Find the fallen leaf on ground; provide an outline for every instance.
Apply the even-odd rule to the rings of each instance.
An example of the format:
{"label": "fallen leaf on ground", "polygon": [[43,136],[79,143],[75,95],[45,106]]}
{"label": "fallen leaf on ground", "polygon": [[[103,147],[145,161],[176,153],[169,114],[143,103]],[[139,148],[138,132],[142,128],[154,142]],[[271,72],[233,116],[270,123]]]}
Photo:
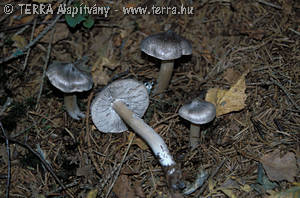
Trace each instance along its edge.
{"label": "fallen leaf on ground", "polygon": [[92,71],[91,71],[93,79],[93,80],[95,86],[100,85],[107,85],[108,81],[109,83],[110,78],[107,73],[105,69],[103,67],[102,60],[100,56],[92,67]]}
{"label": "fallen leaf on ground", "polygon": [[135,193],[132,187],[131,186],[131,182],[128,177],[127,175],[121,175],[117,180],[113,188],[114,193],[116,194],[118,198],[136,198]]}
{"label": "fallen leaf on ground", "polygon": [[219,190],[220,190],[229,197],[232,198],[236,198],[236,195],[235,195],[233,190],[231,189],[219,188]]}
{"label": "fallen leaf on ground", "polygon": [[97,189],[93,189],[89,191],[86,197],[87,198],[96,198],[98,193],[98,190]]}
{"label": "fallen leaf on ground", "polygon": [[223,77],[228,83],[233,84],[240,78],[241,74],[237,71],[232,68],[228,68],[224,73],[224,77]]}
{"label": "fallen leaf on ground", "polygon": [[295,154],[291,152],[289,152],[281,156],[280,151],[277,149],[271,153],[265,154],[260,160],[270,180],[275,181],[279,181],[286,180],[290,182],[293,182],[298,170],[297,169]]}
{"label": "fallen leaf on ground", "polygon": [[294,186],[296,187],[293,187],[285,191],[281,192],[277,192],[271,193],[271,195],[267,198],[299,198],[300,196],[300,187],[298,186]]}
{"label": "fallen leaf on ground", "polygon": [[216,108],[216,115],[217,117],[231,112],[236,111],[242,110],[245,106],[245,101],[247,97],[245,93],[246,86],[245,81],[245,76],[246,76],[248,72],[245,72],[239,79],[229,90],[225,90],[217,88],[213,88],[208,90],[205,100],[214,104],[215,104]]}
{"label": "fallen leaf on ground", "polygon": [[13,45],[17,47],[18,49],[22,49],[27,45],[27,41],[23,36],[17,35],[13,35],[11,39],[15,42],[14,43]]}
{"label": "fallen leaf on ground", "polygon": [[[55,27],[55,32],[53,36],[52,44],[53,44],[61,40],[63,40],[67,38],[69,34],[69,30],[67,25],[64,23],[57,23]],[[43,42],[49,43],[51,38],[52,31],[50,31],[40,40]]]}

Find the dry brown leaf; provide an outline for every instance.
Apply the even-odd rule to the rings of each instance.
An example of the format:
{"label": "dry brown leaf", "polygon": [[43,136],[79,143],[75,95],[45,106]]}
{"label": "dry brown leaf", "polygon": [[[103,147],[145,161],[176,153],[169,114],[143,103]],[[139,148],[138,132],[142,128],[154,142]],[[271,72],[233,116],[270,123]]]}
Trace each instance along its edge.
{"label": "dry brown leaf", "polygon": [[140,181],[136,181],[134,184],[134,188],[136,196],[137,197],[141,198],[145,198],[146,196],[143,190],[142,186],[142,182]]}
{"label": "dry brown leaf", "polygon": [[[63,40],[67,38],[69,33],[69,30],[66,24],[64,23],[58,23],[57,25],[56,23],[55,29],[56,27],[55,32],[53,36],[53,39],[52,44],[53,44],[61,40]],[[50,41],[51,36],[52,32],[53,31],[49,31],[41,40],[43,42],[49,43]]]}
{"label": "dry brown leaf", "polygon": [[114,193],[120,198],[136,198],[135,193],[132,187],[131,186],[131,182],[128,177],[127,175],[121,175],[117,180],[113,188]]}
{"label": "dry brown leaf", "polygon": [[260,160],[270,180],[275,181],[279,181],[286,180],[290,182],[293,182],[298,170],[297,169],[295,153],[289,152],[281,156],[280,151],[277,149],[271,153],[265,154]]}
{"label": "dry brown leaf", "polygon": [[215,104],[216,108],[216,115],[217,117],[230,112],[242,110],[245,106],[245,101],[247,97],[245,93],[246,86],[245,81],[245,77],[248,72],[245,72],[239,79],[229,90],[225,90],[217,88],[212,88],[208,90],[205,100],[214,104]]}
{"label": "dry brown leaf", "polygon": [[238,71],[236,71],[232,68],[228,68],[224,73],[224,77],[223,77],[228,83],[233,84],[238,80],[241,75]]}
{"label": "dry brown leaf", "polygon": [[91,73],[93,78],[94,84],[95,86],[100,85],[107,85],[108,81],[109,83],[110,78],[107,73],[106,70],[105,71],[102,64],[102,59],[100,56],[98,59],[92,67]]}
{"label": "dry brown leaf", "polygon": [[25,16],[21,18],[19,22],[21,22],[18,24],[22,24],[29,23],[33,20],[35,16],[33,15],[27,15],[29,16]]}

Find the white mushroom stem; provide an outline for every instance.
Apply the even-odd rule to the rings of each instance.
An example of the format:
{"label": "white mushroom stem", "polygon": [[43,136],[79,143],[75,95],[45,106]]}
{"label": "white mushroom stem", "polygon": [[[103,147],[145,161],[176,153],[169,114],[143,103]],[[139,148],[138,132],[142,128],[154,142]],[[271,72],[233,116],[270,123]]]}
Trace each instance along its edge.
{"label": "white mushroom stem", "polygon": [[163,167],[166,174],[167,183],[169,187],[175,190],[182,188],[183,184],[181,180],[181,169],[177,166],[170,153],[167,146],[162,138],[148,125],[145,122],[129,109],[127,107],[122,101],[118,100],[113,103],[113,108],[123,120],[127,124],[140,136],[146,141]]}
{"label": "white mushroom stem", "polygon": [[140,118],[134,113],[130,110],[127,107],[123,102],[119,100],[120,101],[115,101],[113,104],[113,108],[124,121],[127,124],[140,136],[145,140],[153,151],[156,156],[159,160],[160,164],[165,167],[168,166],[172,166],[176,164],[167,147],[167,146],[162,138],[148,125]]}
{"label": "white mushroom stem", "polygon": [[199,143],[200,135],[200,125],[195,124],[191,123],[190,128],[190,145],[193,150],[195,148],[198,147]]}
{"label": "white mushroom stem", "polygon": [[173,72],[174,62],[173,60],[169,61],[162,61],[159,73],[158,79],[158,83],[154,91],[154,94],[158,94],[161,93],[166,90],[168,86]]}
{"label": "white mushroom stem", "polygon": [[80,120],[80,119],[85,117],[85,114],[81,112],[78,106],[77,101],[77,96],[74,94],[70,94],[72,95],[65,94],[64,97],[64,104],[66,109],[68,113],[73,119]]}

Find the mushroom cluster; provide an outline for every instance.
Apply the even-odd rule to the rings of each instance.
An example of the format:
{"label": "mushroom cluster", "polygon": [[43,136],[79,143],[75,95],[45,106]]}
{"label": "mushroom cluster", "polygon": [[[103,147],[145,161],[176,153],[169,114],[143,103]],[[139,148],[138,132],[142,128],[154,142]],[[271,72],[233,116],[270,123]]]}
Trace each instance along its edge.
{"label": "mushroom cluster", "polygon": [[[181,179],[181,171],[172,156],[166,144],[160,135],[144,122],[142,118],[149,105],[149,98],[148,91],[142,83],[132,79],[126,79],[115,81],[103,88],[101,92],[97,93],[91,104],[90,109],[92,120],[99,131],[106,133],[120,133],[128,130],[129,127],[142,138],[144,139],[151,149],[165,171],[168,186],[174,190],[181,189],[185,186]],[[161,94],[168,86],[172,75],[174,64],[174,60],[179,58],[183,55],[188,55],[192,54],[192,47],[189,41],[183,38],[172,31],[165,32],[152,35],[144,39],[141,44],[141,50],[147,54],[161,60],[162,61],[158,79],[158,83],[154,91],[155,94]],[[81,112],[77,104],[77,98],[75,93],[90,90],[93,85],[92,77],[90,73],[81,69],[78,65],[71,63],[54,62],[47,69],[46,74],[53,86],[65,93],[64,98],[64,104],[69,115],[73,118],[78,120],[86,116]],[[214,105],[205,101],[193,100],[192,103],[184,105],[179,109],[179,115],[192,123],[191,128],[190,143],[193,148],[197,147],[200,133],[200,129],[199,124],[203,124],[209,122],[214,119],[216,112]]]}

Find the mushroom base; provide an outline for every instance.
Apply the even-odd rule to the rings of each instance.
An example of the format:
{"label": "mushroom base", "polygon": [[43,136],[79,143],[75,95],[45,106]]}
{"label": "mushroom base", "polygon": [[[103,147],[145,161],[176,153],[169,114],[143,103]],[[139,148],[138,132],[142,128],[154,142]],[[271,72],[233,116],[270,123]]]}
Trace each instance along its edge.
{"label": "mushroom base", "polygon": [[180,179],[182,179],[182,173],[180,168],[175,163],[175,165],[163,167],[166,176],[168,187],[173,190],[181,190],[186,187],[185,186],[184,182]]}
{"label": "mushroom base", "polygon": [[81,112],[78,106],[77,101],[77,96],[74,94],[65,94],[64,97],[64,104],[67,111],[69,115],[70,116],[74,119],[76,120],[80,120],[81,118],[85,118],[85,114]]}

